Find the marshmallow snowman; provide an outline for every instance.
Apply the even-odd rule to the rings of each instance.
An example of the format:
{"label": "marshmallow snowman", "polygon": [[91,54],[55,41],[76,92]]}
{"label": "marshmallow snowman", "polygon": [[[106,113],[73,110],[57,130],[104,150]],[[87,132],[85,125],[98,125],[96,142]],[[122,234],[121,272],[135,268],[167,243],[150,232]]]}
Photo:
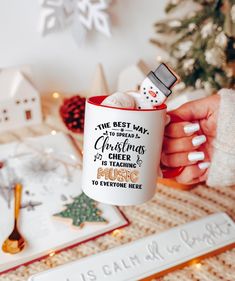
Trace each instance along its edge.
{"label": "marshmallow snowman", "polygon": [[102,105],[117,107],[123,108],[136,109],[152,109],[164,103],[168,96],[172,93],[171,88],[177,80],[177,76],[164,64],[160,64],[155,71],[150,71],[149,73],[142,83],[140,89],[140,93],[134,92],[121,93],[119,92],[113,94],[105,99],[102,103]]}
{"label": "marshmallow snowman", "polygon": [[142,98],[145,102],[141,108],[152,108],[156,106],[158,106],[164,103],[166,99],[166,97],[156,86],[148,77],[146,78],[145,78],[141,85],[140,91],[141,93]]}
{"label": "marshmallow snowman", "polygon": [[141,85],[140,92],[143,99],[144,96],[145,102],[144,107],[139,106],[142,108],[153,108],[157,106],[159,106],[164,103],[168,96],[172,93],[171,88],[175,83],[177,80],[177,76],[164,64],[160,64],[155,71],[150,71],[146,78],[144,80]]}

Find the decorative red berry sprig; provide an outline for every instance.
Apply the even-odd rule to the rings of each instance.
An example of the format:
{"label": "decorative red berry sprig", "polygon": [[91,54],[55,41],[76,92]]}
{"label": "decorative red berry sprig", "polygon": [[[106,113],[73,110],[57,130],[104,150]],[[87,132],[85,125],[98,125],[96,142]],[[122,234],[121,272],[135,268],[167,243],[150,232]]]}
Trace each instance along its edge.
{"label": "decorative red berry sprig", "polygon": [[84,122],[85,104],[86,98],[77,95],[70,98],[66,98],[60,108],[60,115],[63,121],[68,129],[75,133],[83,133],[84,129]]}

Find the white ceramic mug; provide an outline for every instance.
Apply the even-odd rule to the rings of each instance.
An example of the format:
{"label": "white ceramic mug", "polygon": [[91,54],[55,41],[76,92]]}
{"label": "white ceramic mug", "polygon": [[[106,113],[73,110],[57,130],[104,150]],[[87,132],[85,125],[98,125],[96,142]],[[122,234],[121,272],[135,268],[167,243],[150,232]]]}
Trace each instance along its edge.
{"label": "white ceramic mug", "polygon": [[82,188],[85,194],[99,202],[115,205],[134,205],[144,203],[153,197],[156,188],[157,172],[159,168],[165,123],[166,123],[166,106],[162,105],[157,109],[146,109],[140,110],[109,107],[101,105],[106,96],[96,96],[88,99],[86,103],[84,141],[83,170]]}

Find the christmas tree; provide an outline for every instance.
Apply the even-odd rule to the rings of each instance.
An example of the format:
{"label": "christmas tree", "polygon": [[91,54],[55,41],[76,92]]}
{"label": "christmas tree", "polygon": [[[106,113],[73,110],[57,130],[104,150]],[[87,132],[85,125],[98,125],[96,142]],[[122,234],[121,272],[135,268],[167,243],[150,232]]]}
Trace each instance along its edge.
{"label": "christmas tree", "polygon": [[79,227],[83,227],[85,222],[108,222],[102,217],[101,216],[101,211],[95,206],[97,206],[97,202],[87,196],[83,193],[82,194],[78,196],[73,198],[73,202],[69,204],[66,204],[66,209],[56,214],[54,214],[54,216],[71,219],[73,225]]}
{"label": "christmas tree", "polygon": [[167,36],[167,39],[162,44],[163,38],[150,40],[155,44],[169,53],[169,62],[180,76],[183,83],[179,83],[182,89],[191,86],[195,88],[204,88],[212,92],[224,87],[234,87],[235,81],[234,75],[235,69],[235,0],[171,0],[167,5],[165,10],[169,15],[181,8],[189,2],[194,3],[195,9],[191,12],[181,18],[163,20],[155,24],[156,32],[164,37]]}

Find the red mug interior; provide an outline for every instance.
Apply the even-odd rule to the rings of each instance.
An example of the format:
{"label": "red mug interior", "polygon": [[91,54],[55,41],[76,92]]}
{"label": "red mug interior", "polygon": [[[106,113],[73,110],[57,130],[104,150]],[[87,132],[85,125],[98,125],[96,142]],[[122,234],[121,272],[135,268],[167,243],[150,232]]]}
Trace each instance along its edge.
{"label": "red mug interior", "polygon": [[105,105],[101,105],[101,104],[106,97],[108,97],[108,95],[103,95],[105,96],[95,96],[88,98],[88,103],[99,106],[109,108],[117,109],[122,110],[139,111],[153,111],[166,109],[168,107],[164,104],[163,104],[153,109],[140,109],[126,108],[114,107]]}

